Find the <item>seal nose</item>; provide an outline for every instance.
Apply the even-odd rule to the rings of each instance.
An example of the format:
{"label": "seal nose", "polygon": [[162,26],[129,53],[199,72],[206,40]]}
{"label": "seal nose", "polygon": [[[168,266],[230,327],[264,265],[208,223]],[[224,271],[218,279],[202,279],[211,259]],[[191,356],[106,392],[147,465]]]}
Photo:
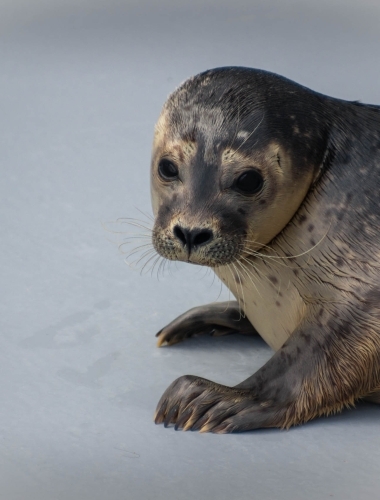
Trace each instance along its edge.
{"label": "seal nose", "polygon": [[194,247],[198,247],[206,244],[210,242],[213,238],[213,234],[211,230],[207,229],[203,229],[195,228],[190,230],[185,228],[182,228],[178,225],[176,225],[173,230],[174,234],[182,243],[187,249],[189,253],[191,252]]}

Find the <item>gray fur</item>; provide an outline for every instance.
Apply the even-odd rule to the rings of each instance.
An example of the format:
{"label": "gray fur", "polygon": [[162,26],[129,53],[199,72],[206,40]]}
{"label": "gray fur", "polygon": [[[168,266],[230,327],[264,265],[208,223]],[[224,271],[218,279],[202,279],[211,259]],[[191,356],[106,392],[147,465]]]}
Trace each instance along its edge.
{"label": "gray fur", "polygon": [[[305,422],[317,416],[338,411],[361,398],[370,397],[373,402],[379,402],[380,382],[380,209],[378,199],[380,188],[380,115],[378,107],[342,101],[318,94],[281,77],[262,71],[243,68],[221,68],[204,73],[189,80],[172,94],[164,108],[167,135],[157,140],[152,161],[152,187],[156,217],[155,232],[156,248],[163,256],[211,266],[232,291],[253,326],[277,351],[264,367],[236,387],[227,387],[193,376],[180,377],[166,390],[157,407],[156,422],[174,423],[179,428],[218,432],[242,431],[262,427],[287,427]],[[229,240],[234,242],[233,250],[224,261],[213,258],[212,243],[195,250],[189,260],[171,233],[172,220],[178,220],[187,227],[207,227],[214,231],[222,248]],[[160,187],[155,175],[156,164],[167,141],[189,140],[196,145],[191,156],[179,160],[183,177],[180,183]],[[228,178],[251,162],[262,169],[266,184],[258,196],[242,197],[234,192]],[[167,327],[171,337],[186,337],[180,332],[190,327],[186,315]],[[204,323],[218,324],[214,316],[204,315]],[[233,163],[228,156],[228,147],[236,157]],[[254,239],[256,229],[261,238]]]}

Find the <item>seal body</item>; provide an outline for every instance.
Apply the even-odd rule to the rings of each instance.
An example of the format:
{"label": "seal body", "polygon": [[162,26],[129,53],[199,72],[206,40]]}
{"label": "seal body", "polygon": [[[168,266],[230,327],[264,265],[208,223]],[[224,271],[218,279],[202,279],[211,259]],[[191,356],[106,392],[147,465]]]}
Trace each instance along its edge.
{"label": "seal body", "polygon": [[164,393],[158,405],[155,420],[181,428],[224,433],[266,427],[287,427],[305,422],[317,416],[338,411],[361,397],[380,402],[380,207],[377,199],[380,186],[380,113],[378,107],[343,101],[321,95],[277,75],[258,70],[232,67],[211,70],[187,80],[168,98],[156,127],[151,169],[152,200],[155,217],[153,244],[158,253],[168,259],[210,266],[236,297],[237,302],[228,305],[212,304],[194,309],[179,317],[158,333],[159,345],[175,343],[191,335],[213,331],[217,334],[236,332],[261,335],[276,352],[264,366],[238,386],[228,387],[191,375],[179,377]]}

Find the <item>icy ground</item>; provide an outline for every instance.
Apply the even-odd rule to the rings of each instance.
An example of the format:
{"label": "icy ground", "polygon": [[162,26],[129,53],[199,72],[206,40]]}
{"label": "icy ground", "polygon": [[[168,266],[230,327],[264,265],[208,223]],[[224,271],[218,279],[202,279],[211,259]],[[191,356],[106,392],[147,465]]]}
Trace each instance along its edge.
{"label": "icy ground", "polygon": [[150,224],[137,209],[150,213],[149,167],[153,125],[168,93],[190,75],[214,66],[243,65],[273,70],[326,94],[380,104],[379,26],[380,4],[374,1],[250,1],[190,2],[84,1],[4,0],[0,9],[0,141],[1,147],[0,180],[0,367],[0,498],[6,500],[252,500],[305,500],[378,498],[380,485],[380,407],[368,405],[285,432],[271,429],[229,436],[179,432],[152,424],[152,417],[157,401],[168,384],[181,374],[197,374],[232,386],[250,375],[272,355],[261,340],[235,337],[194,339],[171,348],[156,349],[154,334],[166,323],[190,307],[216,300],[220,285],[193,266],[172,266],[172,272],[161,279],[129,269],[118,246],[132,229],[117,217],[136,217]]}

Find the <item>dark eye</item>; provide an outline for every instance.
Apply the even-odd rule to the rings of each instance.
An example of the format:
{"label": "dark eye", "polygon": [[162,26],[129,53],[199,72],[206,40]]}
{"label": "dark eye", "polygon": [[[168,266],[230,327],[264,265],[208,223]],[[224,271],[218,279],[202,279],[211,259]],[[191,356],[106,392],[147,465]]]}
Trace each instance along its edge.
{"label": "dark eye", "polygon": [[173,180],[177,178],[178,176],[178,169],[176,165],[172,162],[171,161],[166,159],[162,159],[159,163],[158,168],[158,172],[161,178],[165,180]]}
{"label": "dark eye", "polygon": [[261,190],[264,181],[260,173],[256,169],[252,169],[247,171],[240,175],[240,176],[235,182],[233,187],[237,190],[244,194],[252,194],[256,193]]}

